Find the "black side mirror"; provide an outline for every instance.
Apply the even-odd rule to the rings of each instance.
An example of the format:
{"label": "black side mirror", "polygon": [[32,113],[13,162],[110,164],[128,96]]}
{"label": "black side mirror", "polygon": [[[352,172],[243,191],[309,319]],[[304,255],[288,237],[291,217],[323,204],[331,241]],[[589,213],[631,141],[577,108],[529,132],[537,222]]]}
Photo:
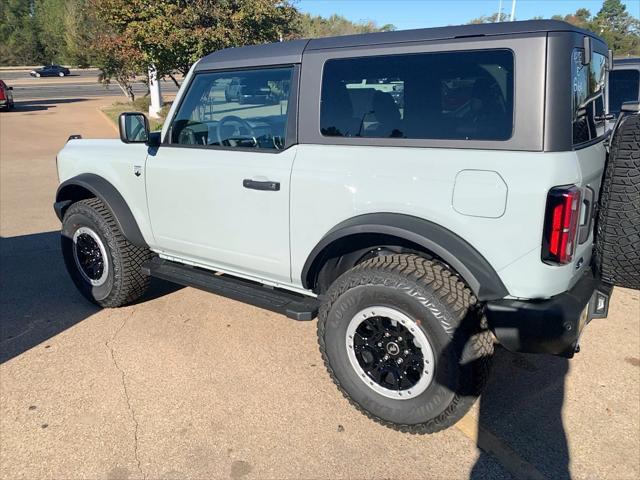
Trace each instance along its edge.
{"label": "black side mirror", "polygon": [[10,86],[9,85],[8,90],[13,90],[13,88],[14,87]]}
{"label": "black side mirror", "polygon": [[145,115],[137,112],[125,112],[119,115],[119,131],[121,141],[125,143],[147,143],[149,136],[149,124]]}

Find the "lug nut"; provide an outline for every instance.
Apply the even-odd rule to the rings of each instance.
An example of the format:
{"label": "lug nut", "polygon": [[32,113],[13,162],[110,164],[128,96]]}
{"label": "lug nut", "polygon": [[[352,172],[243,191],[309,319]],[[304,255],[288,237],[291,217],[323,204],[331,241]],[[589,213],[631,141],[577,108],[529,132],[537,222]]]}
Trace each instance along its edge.
{"label": "lug nut", "polygon": [[398,340],[400,343],[403,339],[400,335],[397,340]]}
{"label": "lug nut", "polygon": [[385,337],[389,337],[390,335],[390,333],[389,332],[385,332],[384,335]]}
{"label": "lug nut", "polygon": [[383,346],[382,342],[379,342],[377,345],[378,347],[382,347]]}
{"label": "lug nut", "polygon": [[387,355],[385,354],[383,358],[384,360],[388,360],[389,359],[389,355]]}
{"label": "lug nut", "polygon": [[403,363],[403,359],[402,358],[398,358],[397,363],[399,365]]}
{"label": "lug nut", "polygon": [[403,353],[404,353],[405,356],[409,354],[410,353],[409,350],[405,349]]}

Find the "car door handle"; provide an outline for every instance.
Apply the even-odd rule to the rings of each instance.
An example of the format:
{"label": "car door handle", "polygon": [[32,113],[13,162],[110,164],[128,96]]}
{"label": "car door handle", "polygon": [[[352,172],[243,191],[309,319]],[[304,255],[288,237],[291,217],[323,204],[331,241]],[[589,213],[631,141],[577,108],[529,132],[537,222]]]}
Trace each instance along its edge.
{"label": "car door handle", "polygon": [[258,190],[271,191],[280,191],[280,183],[272,181],[261,181],[249,179],[243,179],[243,187],[250,189]]}

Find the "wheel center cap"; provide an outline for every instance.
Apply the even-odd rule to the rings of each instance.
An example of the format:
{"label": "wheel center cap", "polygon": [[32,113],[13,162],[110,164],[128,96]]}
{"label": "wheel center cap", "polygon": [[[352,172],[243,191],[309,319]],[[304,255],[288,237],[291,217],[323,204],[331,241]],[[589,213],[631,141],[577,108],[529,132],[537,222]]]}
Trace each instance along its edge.
{"label": "wheel center cap", "polygon": [[400,349],[398,345],[394,342],[390,342],[386,344],[386,349],[389,355],[397,355],[400,351]]}

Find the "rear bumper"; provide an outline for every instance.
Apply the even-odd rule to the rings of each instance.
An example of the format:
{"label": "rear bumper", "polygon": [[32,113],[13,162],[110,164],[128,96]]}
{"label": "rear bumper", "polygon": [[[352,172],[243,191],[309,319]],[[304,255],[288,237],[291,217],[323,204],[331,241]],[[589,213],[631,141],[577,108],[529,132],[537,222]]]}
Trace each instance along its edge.
{"label": "rear bumper", "polygon": [[[506,299],[488,302],[486,307],[489,325],[501,344],[510,351],[529,353],[544,353],[571,358],[578,348],[578,343],[582,330],[590,318],[588,305],[594,293],[599,287],[599,283],[592,273],[588,271],[571,290],[546,300],[512,300]],[[606,288],[599,288],[605,291],[608,299],[610,290]]]}

